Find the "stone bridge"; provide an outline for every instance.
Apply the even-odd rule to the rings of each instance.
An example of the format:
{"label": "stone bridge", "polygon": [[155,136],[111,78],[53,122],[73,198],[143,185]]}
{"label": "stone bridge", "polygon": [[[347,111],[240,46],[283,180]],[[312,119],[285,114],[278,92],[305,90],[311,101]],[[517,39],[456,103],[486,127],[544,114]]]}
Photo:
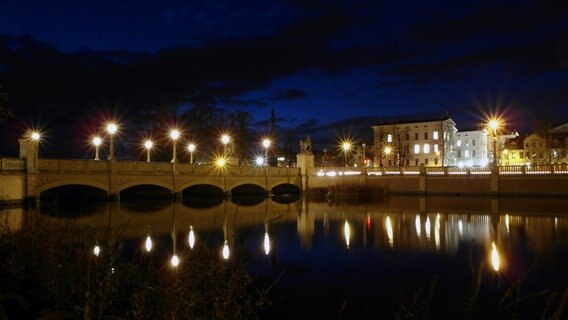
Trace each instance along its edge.
{"label": "stone bridge", "polygon": [[238,187],[248,185],[257,190],[262,190],[268,194],[272,192],[275,187],[283,186],[287,189],[300,193],[303,188],[299,168],[271,167],[229,166],[222,168],[206,165],[193,165],[182,163],[175,163],[105,160],[106,161],[84,160],[50,159],[38,159],[30,161],[18,159],[3,159],[4,171],[12,173],[11,178],[12,192],[15,196],[10,197],[6,200],[17,200],[17,189],[21,188],[22,199],[39,199],[40,194],[45,191],[62,186],[79,185],[93,187],[105,191],[111,199],[119,199],[121,191],[132,187],[149,185],[161,187],[170,190],[174,198],[181,198],[182,191],[193,186],[202,185],[214,186],[228,196]]}

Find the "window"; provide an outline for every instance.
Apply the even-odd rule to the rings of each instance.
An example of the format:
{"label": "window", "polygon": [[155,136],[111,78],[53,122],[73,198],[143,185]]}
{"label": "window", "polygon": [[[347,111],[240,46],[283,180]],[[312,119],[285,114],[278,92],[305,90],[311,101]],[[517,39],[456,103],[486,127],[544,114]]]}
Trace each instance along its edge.
{"label": "window", "polygon": [[423,151],[426,155],[427,154],[430,152],[430,148],[429,144],[424,144],[423,147]]}
{"label": "window", "polygon": [[415,140],[418,140],[419,136],[418,138],[419,134],[417,133],[415,133]]}
{"label": "window", "polygon": [[392,160],[388,160],[388,166],[392,166]]}
{"label": "window", "polygon": [[415,159],[415,165],[418,166],[419,164],[419,160],[417,159]]}
{"label": "window", "polygon": [[529,148],[529,143],[525,143],[525,148]]}
{"label": "window", "polygon": [[410,160],[408,159],[406,159],[406,165],[409,166],[410,164]]}
{"label": "window", "polygon": [[434,153],[438,154],[439,153],[439,149],[438,144],[434,144]]}
{"label": "window", "polygon": [[434,160],[434,164],[437,165],[438,165],[438,158],[435,158]]}
{"label": "window", "polygon": [[438,140],[439,139],[438,135],[438,131],[434,131],[433,134],[433,139]]}
{"label": "window", "polygon": [[457,140],[457,147],[461,147],[462,143],[462,141],[461,140]]}
{"label": "window", "polygon": [[427,140],[428,138],[428,132],[424,132],[424,139]]}
{"label": "window", "polygon": [[457,153],[457,157],[460,158],[461,158],[461,150],[458,150]]}
{"label": "window", "polygon": [[417,154],[420,152],[420,146],[419,144],[415,144],[414,147],[414,153]]}
{"label": "window", "polygon": [[469,158],[469,150],[465,150],[464,154],[465,158]]}
{"label": "window", "polygon": [[472,139],[472,146],[475,146],[476,144],[476,143],[475,139]]}
{"label": "window", "polygon": [[428,165],[428,158],[426,158],[424,163],[426,164],[424,165]]}
{"label": "window", "polygon": [[519,152],[519,158],[522,159],[524,158],[524,153],[523,152]]}
{"label": "window", "polygon": [[410,140],[409,135],[409,133],[406,133],[405,136],[405,138],[407,141]]}
{"label": "window", "polygon": [[388,134],[387,137],[387,142],[392,142],[392,134]]}
{"label": "window", "polygon": [[472,157],[474,157],[475,159],[476,155],[476,151],[474,150],[472,150]]}
{"label": "window", "polygon": [[469,147],[469,140],[465,140],[464,143],[466,147]]}

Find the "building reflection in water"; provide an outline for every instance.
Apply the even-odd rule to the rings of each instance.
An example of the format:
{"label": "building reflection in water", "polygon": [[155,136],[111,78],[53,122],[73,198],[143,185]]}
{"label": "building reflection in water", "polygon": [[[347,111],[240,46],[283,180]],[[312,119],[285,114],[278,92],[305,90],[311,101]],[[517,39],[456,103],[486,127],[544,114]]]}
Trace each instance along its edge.
{"label": "building reflection in water", "polygon": [[[368,206],[319,203],[302,200],[289,204],[276,203],[269,199],[260,204],[244,207],[227,202],[208,208],[191,208],[179,203],[159,207],[152,211],[141,212],[132,207],[117,203],[100,207],[102,211],[85,216],[73,217],[63,217],[44,214],[38,209],[7,209],[1,211],[1,217],[10,230],[16,230],[26,221],[35,218],[57,221],[72,220],[79,225],[120,229],[126,238],[138,239],[148,251],[165,247],[156,243],[162,234],[171,232],[173,247],[171,263],[178,263],[176,243],[177,235],[177,224],[189,226],[189,232],[182,230],[191,249],[195,243],[195,229],[208,233],[223,232],[222,255],[227,260],[236,243],[233,239],[237,230],[245,230],[243,237],[252,237],[257,229],[258,243],[262,243],[263,255],[273,255],[277,245],[290,246],[286,241],[298,241],[303,251],[311,251],[315,239],[331,243],[339,237],[344,237],[346,247],[365,246],[366,250],[378,250],[385,248],[440,253],[455,255],[463,243],[474,241],[488,249],[501,250],[505,241],[510,242],[522,235],[533,248],[549,249],[548,243],[567,240],[568,219],[564,211],[568,204],[568,200],[556,200],[548,204],[542,199],[524,203],[519,198],[507,203],[508,208],[494,201],[485,206],[478,206],[482,201],[472,201],[472,205],[461,208],[457,205],[448,209],[440,205],[430,208],[424,205],[408,206],[409,200],[401,201],[397,204],[385,203]],[[502,269],[507,251],[499,252]],[[296,224],[295,233],[291,238],[288,227]],[[235,212],[233,220],[229,218],[233,216],[227,212]],[[280,239],[278,244],[274,242],[275,237]],[[98,246],[98,254],[104,249]],[[353,230],[364,230],[355,234]],[[284,238],[281,232],[287,232]]]}

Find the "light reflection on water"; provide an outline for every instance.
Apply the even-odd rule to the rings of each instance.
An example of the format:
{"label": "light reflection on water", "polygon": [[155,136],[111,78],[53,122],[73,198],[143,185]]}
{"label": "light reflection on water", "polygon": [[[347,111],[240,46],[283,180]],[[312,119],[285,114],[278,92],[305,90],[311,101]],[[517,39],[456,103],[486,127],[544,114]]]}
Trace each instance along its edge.
{"label": "light reflection on water", "polygon": [[[512,283],[522,274],[528,286],[548,288],[555,285],[561,289],[566,283],[558,282],[567,266],[568,228],[567,199],[424,198],[412,197],[399,197],[383,203],[337,204],[307,202],[303,200],[288,204],[277,203],[270,200],[252,206],[238,206],[230,201],[208,208],[191,208],[179,202],[150,207],[142,203],[143,210],[138,210],[137,204],[114,202],[104,203],[87,215],[58,217],[36,209],[25,212],[21,209],[6,210],[3,214],[10,227],[16,229],[26,220],[41,215],[43,219],[71,220],[80,225],[120,231],[126,240],[139,241],[141,250],[172,250],[163,254],[176,264],[181,262],[175,259],[179,246],[190,246],[201,240],[219,248],[220,255],[229,260],[234,252],[249,252],[247,263],[251,273],[268,284],[284,271],[284,275],[274,290],[290,303],[290,296],[317,309],[326,305],[320,301],[325,300],[341,305],[342,301],[375,299],[387,304],[394,288],[413,288],[407,283],[425,281],[434,275],[458,279],[455,285],[469,284],[470,278],[471,248],[479,249],[478,260],[495,269],[500,279]],[[287,305],[285,301],[280,308],[278,312],[284,312]],[[160,246],[159,241],[169,242]],[[270,317],[276,318],[276,310]]]}

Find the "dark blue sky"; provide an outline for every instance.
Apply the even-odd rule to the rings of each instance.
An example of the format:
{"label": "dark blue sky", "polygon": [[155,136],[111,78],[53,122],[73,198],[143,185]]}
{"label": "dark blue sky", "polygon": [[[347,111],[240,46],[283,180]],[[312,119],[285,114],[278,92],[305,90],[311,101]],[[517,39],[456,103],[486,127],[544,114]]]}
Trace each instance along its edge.
{"label": "dark blue sky", "polygon": [[[326,136],[333,132],[344,135],[346,128],[375,123],[377,119],[417,115],[440,116],[447,112],[458,123],[458,129],[469,129],[490,113],[504,113],[512,130],[529,131],[535,120],[545,117],[555,123],[568,122],[568,15],[566,1],[252,1],[221,1],[59,0],[43,1],[3,0],[0,4],[0,48],[5,48],[0,57],[0,83],[6,88],[14,87],[20,57],[40,42],[56,52],[41,53],[49,64],[72,65],[86,56],[101,63],[121,64],[121,72],[146,82],[161,81],[165,91],[175,86],[175,92],[185,96],[184,108],[197,104],[252,112],[257,127],[265,127],[271,109],[275,109],[279,128],[291,128],[301,135]],[[67,79],[55,80],[64,83],[80,79],[84,60]],[[67,73],[52,72],[50,76],[64,78]],[[136,90],[133,86],[117,90]]]}

